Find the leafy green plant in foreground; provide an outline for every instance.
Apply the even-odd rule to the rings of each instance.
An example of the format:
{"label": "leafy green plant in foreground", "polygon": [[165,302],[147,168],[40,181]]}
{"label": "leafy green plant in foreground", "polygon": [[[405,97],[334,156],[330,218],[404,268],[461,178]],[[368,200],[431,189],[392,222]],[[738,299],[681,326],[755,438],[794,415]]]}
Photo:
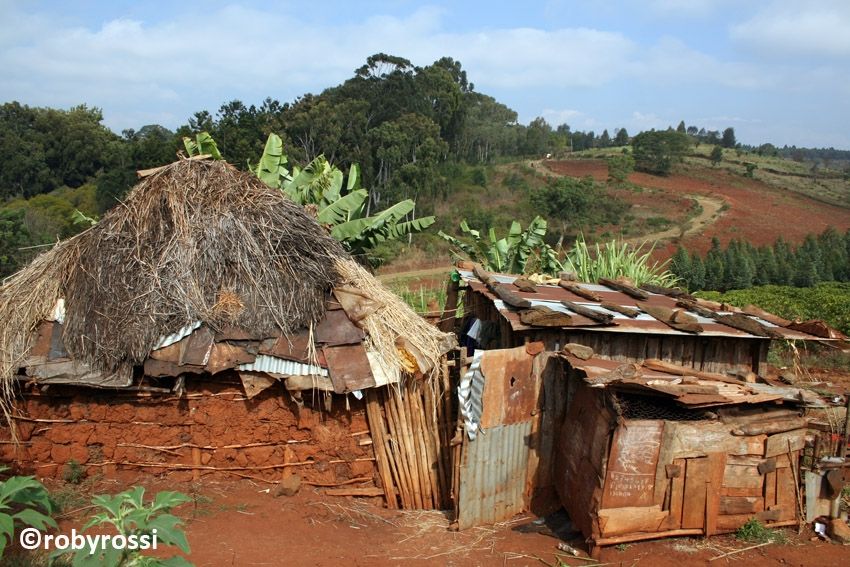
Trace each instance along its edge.
{"label": "leafy green plant in foreground", "polygon": [[[25,525],[44,531],[49,527],[56,527],[56,523],[50,516],[53,510],[47,489],[32,476],[13,476],[0,483],[0,558],[14,537],[16,525]],[[0,472],[7,469],[2,467]]]}
{"label": "leafy green plant in foreground", "polygon": [[769,542],[776,543],[785,543],[785,537],[783,533],[773,529],[768,528],[762,524],[759,520],[753,517],[751,518],[735,532],[735,537],[740,540],[749,542],[760,543],[765,543]]}
{"label": "leafy green plant in foreground", "polygon": [[[170,513],[173,508],[191,501],[190,497],[179,492],[165,491],[157,493],[152,502],[144,503],[144,487],[135,487],[119,494],[95,496],[91,502],[102,511],[94,515],[81,530],[85,532],[93,527],[112,526],[125,541],[152,541],[154,533],[158,544],[175,546],[186,554],[190,552],[189,544],[181,527],[182,520]],[[107,544],[104,549],[98,548],[93,555],[88,547],[72,552],[72,563],[74,567],[94,567],[98,566],[111,567],[184,567],[193,565],[180,556],[163,559],[143,555],[140,549],[116,549],[113,545]],[[66,555],[65,551],[56,551],[54,557]],[[102,528],[97,531],[102,534]]]}

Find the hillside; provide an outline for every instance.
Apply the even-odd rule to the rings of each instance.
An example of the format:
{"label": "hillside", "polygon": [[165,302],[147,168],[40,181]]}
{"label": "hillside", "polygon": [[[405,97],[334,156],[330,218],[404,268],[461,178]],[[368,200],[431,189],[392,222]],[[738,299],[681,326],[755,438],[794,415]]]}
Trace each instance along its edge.
{"label": "hillside", "polygon": [[[688,211],[685,202],[700,196],[722,201],[723,205],[714,219],[695,232],[671,239],[693,251],[706,252],[712,237],[717,236],[723,245],[732,239],[742,239],[757,245],[772,243],[779,236],[792,243],[800,243],[807,234],[818,233],[831,225],[842,232],[850,228],[850,209],[826,201],[831,199],[812,197],[813,188],[794,177],[795,189],[789,188],[786,176],[772,175],[762,178],[763,173],[757,169],[754,179],[747,178],[729,167],[711,167],[688,160],[670,176],[662,177],[637,172],[629,175],[628,181],[638,187],[643,188],[643,192],[618,191],[618,195],[644,214],[663,216],[687,233]],[[545,161],[544,166],[555,174],[576,177],[590,175],[603,184],[608,177],[608,168],[605,161],[600,159]],[[842,180],[843,188],[836,183],[836,192],[850,193],[847,182]],[[673,241],[665,248],[672,254]]]}
{"label": "hillside", "polygon": [[[840,172],[825,170],[812,174],[810,165],[779,157],[764,157],[753,153],[724,150],[724,159],[714,167],[708,159],[711,146],[696,146],[668,177],[631,172],[624,183],[610,182],[606,158],[623,153],[621,147],[577,152],[569,159],[517,161],[484,167],[454,169],[449,194],[433,209],[438,221],[435,229],[457,234],[460,221],[466,219],[472,227],[482,229],[494,228],[501,238],[513,219],[526,224],[537,214],[546,215],[535,207],[532,196],[554,180],[563,177],[574,179],[592,178],[606,203],[626,208],[616,224],[590,223],[579,225],[570,222],[574,215],[568,210],[560,218],[549,216],[550,233],[555,233],[566,224],[566,241],[580,230],[591,242],[618,237],[637,244],[647,241],[656,243],[657,257],[669,257],[680,244],[694,252],[705,253],[716,235],[724,246],[732,239],[746,240],[755,245],[772,244],[780,235],[791,244],[801,243],[807,234],[818,233],[831,226],[842,232],[850,229],[850,184]],[[403,272],[442,265],[449,261],[448,245],[434,234],[418,235],[412,248],[398,251],[400,255],[382,269],[382,273]],[[746,176],[745,161],[758,164],[752,179]]]}

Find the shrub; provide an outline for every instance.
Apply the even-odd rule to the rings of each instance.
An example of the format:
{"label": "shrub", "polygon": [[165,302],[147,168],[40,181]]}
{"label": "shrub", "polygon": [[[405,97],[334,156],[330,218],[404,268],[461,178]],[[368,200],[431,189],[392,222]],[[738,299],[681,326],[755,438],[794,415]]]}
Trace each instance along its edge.
{"label": "shrub", "polygon": [[621,276],[629,278],[635,285],[650,283],[667,286],[677,285],[677,277],[665,269],[667,262],[659,263],[651,261],[652,247],[644,253],[643,246],[634,247],[625,242],[614,240],[602,245],[588,246],[583,236],[579,236],[572,249],[567,252],[564,262],[565,269],[575,272],[579,280],[585,282],[595,282],[602,278],[614,279]]}
{"label": "shrub", "polygon": [[832,283],[819,284],[809,288],[770,285],[754,287],[742,290],[732,290],[724,293],[714,292],[701,292],[697,295],[705,298],[727,303],[741,307],[751,304],[757,305],[770,312],[788,319],[820,319],[846,334],[850,333],[850,283]]}
{"label": "shrub", "polygon": [[477,185],[481,187],[486,187],[487,183],[487,177],[484,169],[480,167],[473,169],[471,179],[473,184]]}
{"label": "shrub", "polygon": [[735,537],[739,540],[756,543],[765,543],[767,542],[780,543],[785,543],[785,536],[781,532],[765,527],[757,518],[751,518],[735,532]]}

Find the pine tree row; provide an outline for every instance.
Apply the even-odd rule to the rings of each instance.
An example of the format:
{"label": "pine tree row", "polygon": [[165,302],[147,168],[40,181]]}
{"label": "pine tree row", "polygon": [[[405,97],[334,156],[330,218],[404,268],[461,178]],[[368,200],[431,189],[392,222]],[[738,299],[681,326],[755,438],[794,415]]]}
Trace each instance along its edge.
{"label": "pine tree row", "polygon": [[822,282],[833,281],[850,282],[850,229],[843,235],[833,228],[829,228],[819,235],[809,234],[800,245],[793,247],[780,236],[772,246],[755,247],[749,242],[733,240],[723,249],[718,238],[713,237],[711,248],[704,257],[679,247],[671,260],[670,269],[681,279],[681,285],[691,291],[704,290],[723,291],[770,284],[803,287],[810,287]]}

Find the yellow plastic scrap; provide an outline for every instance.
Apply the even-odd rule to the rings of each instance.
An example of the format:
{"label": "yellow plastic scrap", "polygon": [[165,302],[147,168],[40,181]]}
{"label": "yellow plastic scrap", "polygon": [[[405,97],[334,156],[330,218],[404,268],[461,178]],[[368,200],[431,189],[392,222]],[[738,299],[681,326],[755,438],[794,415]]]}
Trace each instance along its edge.
{"label": "yellow plastic scrap", "polygon": [[402,369],[406,372],[412,374],[416,373],[419,369],[416,359],[409,351],[402,346],[397,344],[396,347],[402,365]]}

